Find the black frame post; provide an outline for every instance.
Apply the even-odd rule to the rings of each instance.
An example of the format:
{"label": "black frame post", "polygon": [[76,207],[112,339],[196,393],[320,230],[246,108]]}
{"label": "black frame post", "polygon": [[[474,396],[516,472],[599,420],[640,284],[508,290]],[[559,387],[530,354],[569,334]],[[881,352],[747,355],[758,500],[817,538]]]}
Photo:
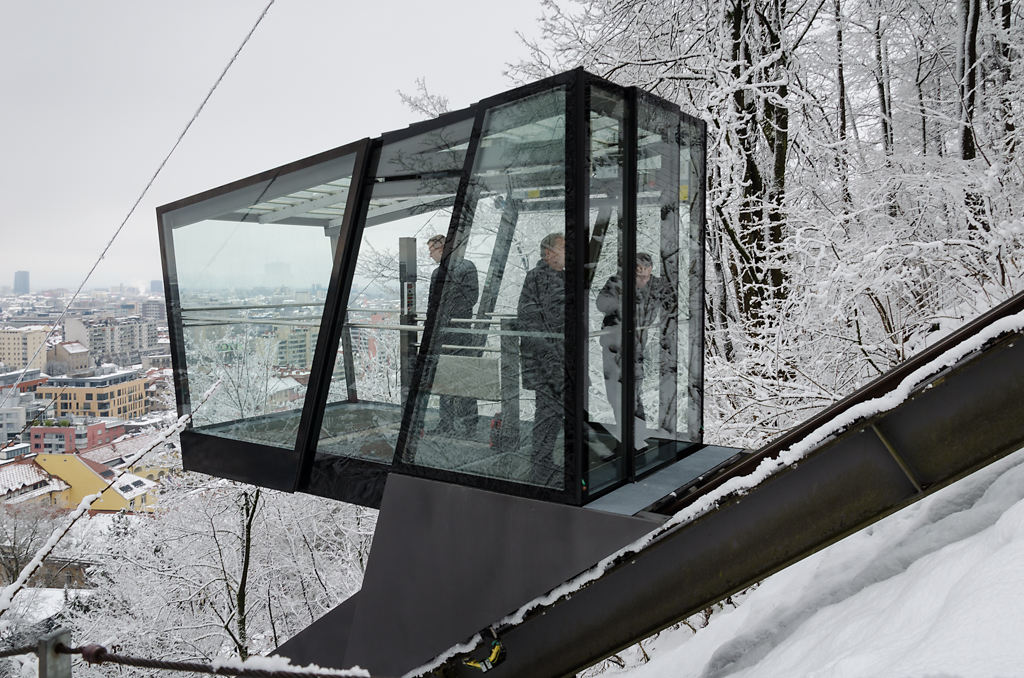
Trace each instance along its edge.
{"label": "black frame post", "polygon": [[584,444],[585,397],[587,361],[587,303],[584,268],[589,243],[588,230],[589,198],[587,92],[588,87],[587,74],[581,69],[577,69],[569,86],[566,99],[566,162],[566,249],[565,341],[564,352],[566,387],[564,391],[564,410],[568,417],[564,429],[564,487],[576,504],[582,503],[587,472],[584,460],[588,458]]}
{"label": "black frame post", "polygon": [[[432,352],[439,308],[427,306],[424,322],[424,329],[414,364],[411,382],[408,389],[391,467],[397,470],[406,468],[414,462],[416,436],[411,435],[416,419],[427,408],[418,406],[421,396],[421,383],[432,383],[437,361],[428,359]],[[429,301],[439,304],[442,298],[456,239],[465,210],[474,161],[477,151],[486,108],[481,106],[475,110],[474,120],[460,177],[442,254],[437,273],[438,279],[434,299]]]}
{"label": "black frame post", "polygon": [[[299,467],[295,477],[293,492],[307,487],[317,447],[341,333],[346,317],[346,306],[351,287],[352,275],[345,275],[353,266],[358,248],[359,222],[356,218],[362,204],[368,181],[371,142],[368,138],[361,141],[356,153],[349,193],[341,226],[327,295],[298,432],[296,450],[299,456]],[[347,388],[352,389],[353,385],[347,382]]]}
{"label": "black frame post", "polygon": [[635,275],[636,259],[638,136],[638,89],[630,86],[625,93],[626,104],[625,109],[625,193],[623,203],[624,226],[622,230],[623,253],[622,272],[621,330],[621,381],[622,425],[621,429],[623,449],[626,459],[626,482],[634,482],[636,478],[636,452],[634,448],[635,426],[635,376],[634,372],[636,323],[635,316]]}
{"label": "black frame post", "polygon": [[157,210],[159,244],[161,253],[165,299],[166,315],[171,346],[172,371],[178,417],[184,416],[186,409],[190,409],[190,396],[184,340],[184,325],[181,314],[180,293],[178,285],[173,233],[173,229],[163,223],[164,207]]}

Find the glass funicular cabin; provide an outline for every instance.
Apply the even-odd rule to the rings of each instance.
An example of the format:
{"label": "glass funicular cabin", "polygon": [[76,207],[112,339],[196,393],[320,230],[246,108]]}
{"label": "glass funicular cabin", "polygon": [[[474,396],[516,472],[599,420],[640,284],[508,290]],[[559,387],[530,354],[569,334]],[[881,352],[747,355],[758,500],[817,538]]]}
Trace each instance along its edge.
{"label": "glass funicular cabin", "polygon": [[[661,98],[575,70],[481,101],[471,107],[374,138],[355,142],[162,207],[158,211],[179,413],[195,413],[181,440],[185,468],[278,489],[307,492],[378,507],[389,472],[580,506],[677,461],[702,446],[703,250],[705,167],[704,124]],[[221,387],[200,407],[200,396],[218,379]]]}

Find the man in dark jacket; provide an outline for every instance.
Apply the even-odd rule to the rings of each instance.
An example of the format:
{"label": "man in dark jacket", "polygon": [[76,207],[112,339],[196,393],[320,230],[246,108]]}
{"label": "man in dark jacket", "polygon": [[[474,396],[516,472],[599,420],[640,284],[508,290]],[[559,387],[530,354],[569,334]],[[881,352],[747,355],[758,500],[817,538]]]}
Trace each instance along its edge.
{"label": "man in dark jacket", "polygon": [[[664,321],[672,312],[674,307],[672,300],[671,287],[664,279],[652,275],[653,261],[650,254],[638,252],[636,256],[635,301],[634,379],[635,393],[635,418],[645,420],[646,416],[641,396],[644,371],[645,347],[648,332],[660,315]],[[596,300],[597,309],[605,314],[602,326],[607,331],[600,337],[603,350],[603,373],[609,402],[621,431],[621,407],[622,357],[621,353],[622,331],[622,282],[620,276],[614,274],[604,285]]]}
{"label": "man in dark jacket", "polygon": [[[451,322],[452,319],[472,319],[474,306],[478,298],[478,279],[476,265],[464,258],[450,258],[443,289],[438,285],[440,266],[432,271],[428,297],[427,313],[436,314],[434,354],[472,355],[471,349],[447,348],[441,346],[473,346],[472,334],[452,332],[453,328],[469,329],[469,324]],[[478,421],[477,400],[469,397],[440,394],[438,433],[472,436],[475,432]],[[431,258],[439,264],[444,249],[445,235],[434,235],[427,242]]]}
{"label": "man in dark jacket", "polygon": [[564,320],[565,298],[565,239],[561,233],[553,233],[544,237],[541,243],[541,260],[527,273],[518,303],[519,328],[524,334],[520,342],[523,387],[536,391],[536,407],[532,437],[532,459],[534,480],[542,484],[557,485],[563,471],[555,467],[552,451],[558,432],[564,422]]}

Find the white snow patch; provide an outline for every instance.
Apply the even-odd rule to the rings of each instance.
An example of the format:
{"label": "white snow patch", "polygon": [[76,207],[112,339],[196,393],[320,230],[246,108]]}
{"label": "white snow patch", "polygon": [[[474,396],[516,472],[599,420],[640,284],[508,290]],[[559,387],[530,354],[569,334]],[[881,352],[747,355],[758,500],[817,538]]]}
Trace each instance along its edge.
{"label": "white snow patch", "polygon": [[249,669],[301,673],[315,673],[334,676],[358,678],[369,678],[371,674],[366,670],[356,666],[352,668],[342,670],[322,667],[312,664],[302,666],[292,665],[289,658],[275,655],[263,657],[251,657],[245,660],[233,659],[220,659],[212,661],[211,665],[217,668],[225,668],[233,670]]}
{"label": "white snow patch", "polygon": [[766,676],[812,676],[912,678],[935,677],[981,678],[1020,675],[1024,662],[1024,619],[1019,611],[1024,608],[1024,471],[1024,449],[766,579],[736,607],[714,611],[708,626],[693,633],[688,629],[665,633],[645,646],[653,661],[645,665],[607,671],[603,676],[627,675],[638,678],[752,678]]}

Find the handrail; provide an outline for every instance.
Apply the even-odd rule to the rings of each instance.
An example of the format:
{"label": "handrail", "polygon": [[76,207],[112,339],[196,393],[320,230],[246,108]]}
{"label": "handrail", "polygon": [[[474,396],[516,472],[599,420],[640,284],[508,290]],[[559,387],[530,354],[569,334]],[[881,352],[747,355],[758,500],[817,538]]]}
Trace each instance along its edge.
{"label": "handrail", "polygon": [[301,302],[294,302],[274,304],[231,305],[200,307],[180,307],[181,313],[190,312],[223,311],[226,310],[245,310],[302,307],[315,306],[324,306],[324,300],[319,301]]}

